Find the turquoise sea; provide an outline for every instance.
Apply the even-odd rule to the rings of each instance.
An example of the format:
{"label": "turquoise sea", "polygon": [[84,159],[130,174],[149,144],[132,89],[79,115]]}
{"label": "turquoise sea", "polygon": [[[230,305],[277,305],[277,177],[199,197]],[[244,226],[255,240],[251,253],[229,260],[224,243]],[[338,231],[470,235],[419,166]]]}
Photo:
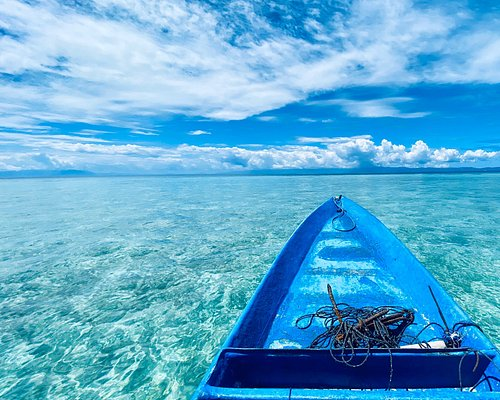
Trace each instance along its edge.
{"label": "turquoise sea", "polygon": [[400,238],[483,328],[496,345],[500,344],[499,319],[499,234],[500,174],[437,174],[429,175],[180,177],[65,178],[0,180],[0,399],[184,399],[192,393],[218,349],[276,255],[295,228],[311,211],[332,195],[342,193],[369,209]]}

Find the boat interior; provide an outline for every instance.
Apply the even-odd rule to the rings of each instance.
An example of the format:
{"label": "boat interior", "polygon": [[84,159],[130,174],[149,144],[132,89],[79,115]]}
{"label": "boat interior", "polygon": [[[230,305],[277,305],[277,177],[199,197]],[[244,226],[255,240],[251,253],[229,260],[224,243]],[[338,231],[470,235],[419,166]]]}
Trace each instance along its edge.
{"label": "boat interior", "polygon": [[[477,326],[465,326],[460,332],[462,338],[460,346],[453,348],[431,349],[427,348],[359,349],[311,349],[310,345],[325,329],[321,320],[313,319],[309,327],[300,330],[296,321],[302,316],[315,313],[320,307],[331,305],[326,285],[331,285],[337,303],[356,307],[399,306],[414,311],[414,321],[405,331],[406,341],[427,342],[442,338],[444,324],[451,326],[458,322],[469,321],[468,317],[402,243],[379,221],[368,212],[350,200],[344,198],[342,211],[334,201],[326,202],[304,221],[287,243],[258,289],[214,363],[206,385],[219,388],[258,389],[289,389],[289,399],[293,389],[370,390],[446,390],[500,391],[498,381],[483,380],[486,376],[497,375],[497,350]],[[429,288],[436,294],[434,300]],[[417,338],[416,334],[427,327]]]}

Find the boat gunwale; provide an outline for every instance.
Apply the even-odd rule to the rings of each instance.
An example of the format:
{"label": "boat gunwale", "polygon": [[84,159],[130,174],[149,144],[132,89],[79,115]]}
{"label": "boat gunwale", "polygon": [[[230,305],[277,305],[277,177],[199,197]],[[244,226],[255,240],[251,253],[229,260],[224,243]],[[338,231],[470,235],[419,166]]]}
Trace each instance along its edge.
{"label": "boat gunwale", "polygon": [[[300,236],[302,230],[313,218],[321,210],[331,203],[333,208],[334,203],[332,197],[319,206],[300,223],[288,239],[263,277],[249,301],[243,310],[242,313],[233,327],[229,335],[221,348],[231,348],[233,347],[228,345],[233,341],[235,337],[241,328],[245,319],[260,296],[261,292],[265,289],[266,281],[273,271],[280,267],[280,263],[285,254],[290,250],[293,240]],[[300,266],[307,255],[307,251],[299,262],[299,269]],[[281,297],[279,303],[284,299]]]}

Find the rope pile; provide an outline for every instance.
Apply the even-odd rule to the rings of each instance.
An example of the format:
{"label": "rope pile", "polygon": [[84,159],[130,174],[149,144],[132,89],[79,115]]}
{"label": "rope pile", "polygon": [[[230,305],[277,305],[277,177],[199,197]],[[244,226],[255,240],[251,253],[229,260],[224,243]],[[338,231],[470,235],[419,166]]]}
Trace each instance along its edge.
{"label": "rope pile", "polygon": [[344,303],[336,303],[333,295],[331,286],[327,284],[328,292],[332,305],[322,307],[314,313],[299,317],[296,322],[297,328],[306,329],[310,327],[315,319],[321,319],[326,330],[313,340],[309,348],[349,349],[364,348],[368,349],[377,348],[385,348],[390,349],[398,348],[406,328],[414,322],[414,312],[401,307],[393,306],[368,307],[356,308]]}
{"label": "rope pile", "polygon": [[[327,287],[329,297],[332,305],[319,308],[315,313],[303,315],[296,320],[296,326],[300,329],[308,329],[313,323],[315,319],[321,320],[326,330],[316,337],[308,347],[312,349],[329,349],[334,360],[350,367],[360,367],[367,361],[372,349],[387,349],[389,355],[390,369],[387,390],[391,387],[393,372],[392,350],[399,348],[403,344],[418,344],[423,348],[431,348],[429,343],[437,339],[443,340],[447,348],[454,348],[464,351],[458,367],[460,390],[464,388],[462,382],[462,363],[466,356],[472,352],[476,354],[477,361],[474,370],[478,367],[480,354],[489,359],[492,364],[496,366],[492,359],[481,351],[469,348],[462,348],[463,328],[473,327],[482,331],[479,325],[469,321],[458,322],[450,328],[430,286],[430,292],[443,322],[444,326],[436,322],[431,322],[424,326],[416,336],[404,335],[405,330],[414,322],[414,311],[397,306],[385,306],[356,308],[344,303],[336,303],[330,283]],[[489,390],[493,392],[492,381],[500,382],[497,377],[484,375],[484,377],[468,390],[473,391],[484,382],[489,386]],[[431,327],[440,328],[441,332],[434,338],[423,341],[419,338],[422,333]],[[355,349],[366,349],[366,354],[360,358],[356,358]],[[333,352],[337,348],[340,352]]]}

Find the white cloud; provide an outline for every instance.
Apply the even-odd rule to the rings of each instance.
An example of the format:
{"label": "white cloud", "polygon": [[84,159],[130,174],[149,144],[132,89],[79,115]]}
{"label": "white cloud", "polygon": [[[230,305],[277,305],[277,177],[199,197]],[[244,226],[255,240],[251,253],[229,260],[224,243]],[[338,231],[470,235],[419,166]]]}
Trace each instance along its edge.
{"label": "white cloud", "polygon": [[135,135],[148,136],[159,136],[159,132],[158,134],[157,131],[152,129],[141,128],[139,129],[135,129],[131,130],[131,133]]}
{"label": "white cloud", "polygon": [[350,137],[324,138],[301,137],[297,139],[299,145],[265,146],[204,146],[182,145],[175,147],[149,146],[130,144],[120,144],[95,138],[80,137],[76,138],[62,135],[37,135],[0,133],[0,170],[42,169],[82,169],[96,172],[139,173],[143,172],[166,173],[197,173],[243,171],[266,169],[349,168],[364,167],[433,167],[498,165],[500,152],[486,151],[481,149],[460,151],[452,148],[431,149],[424,141],[418,141],[409,147],[383,140],[378,144],[368,135]]}
{"label": "white cloud", "polygon": [[[492,158],[498,156],[500,152],[490,152],[480,149],[476,150],[469,150],[465,151],[461,156],[460,154],[460,159],[463,161],[470,161],[474,162],[479,161],[485,159]],[[440,149],[441,151],[445,149]]]}
{"label": "white cloud", "polygon": [[71,132],[72,134],[82,136],[93,136],[97,135],[108,134],[112,133],[112,131],[103,130],[99,129],[85,129],[75,132]]}
{"label": "white cloud", "polygon": [[211,135],[211,132],[210,132],[203,130],[197,129],[199,130],[196,130],[188,132],[188,135],[196,136],[205,135]]}
{"label": "white cloud", "polygon": [[[303,25],[315,40],[306,40],[292,30],[272,26],[258,10],[256,2],[240,1],[217,11],[206,4],[176,0],[96,0],[76,9],[53,1],[27,3],[16,0],[0,0],[1,28],[13,34],[0,37],[0,72],[20,76],[17,80],[5,79],[0,86],[0,126],[21,129],[33,129],[46,122],[85,122],[129,127],[134,116],[164,116],[179,114],[229,120],[246,118],[300,100],[320,91],[363,85],[406,85],[422,82],[500,82],[500,25],[497,19],[487,16],[476,22],[470,12],[456,9],[456,3],[434,3],[420,8],[408,0],[354,0],[342,17],[338,12],[325,21],[319,19],[320,9],[310,13]],[[390,103],[344,104],[356,115],[418,117],[419,113],[398,114]],[[418,59],[431,55],[433,62],[421,63]],[[283,4],[285,14],[291,11]]]}
{"label": "white cloud", "polygon": [[111,143],[107,140],[94,137],[77,137],[69,135],[43,134],[28,134],[9,132],[0,132],[0,144],[17,144],[23,146],[46,146],[50,148],[53,143],[68,142],[105,143]]}
{"label": "white cloud", "polygon": [[478,82],[495,84],[500,82],[500,21],[497,16],[496,20],[486,23],[483,29],[470,29],[465,33],[461,35],[451,37],[447,47],[442,50],[442,62],[436,64],[435,68],[430,69],[424,72],[424,79],[431,81],[443,83],[454,82],[461,83]]}
{"label": "white cloud", "polygon": [[319,144],[339,143],[343,143],[348,142],[359,139],[371,141],[372,137],[371,135],[356,135],[358,136],[342,137],[297,137],[296,139],[299,143],[308,144],[321,143]]}
{"label": "white cloud", "polygon": [[297,121],[305,123],[331,123],[335,121],[332,119],[317,119],[305,117],[300,117],[302,118],[298,118]]}
{"label": "white cloud", "polygon": [[256,119],[264,122],[275,121],[277,120],[277,117],[275,116],[257,116]]}
{"label": "white cloud", "polygon": [[428,112],[414,112],[408,113],[402,112],[394,105],[411,101],[413,98],[403,97],[393,97],[389,98],[385,98],[372,100],[365,100],[361,101],[357,100],[341,99],[336,99],[320,101],[312,101],[307,104],[320,106],[331,105],[339,105],[349,115],[354,117],[369,118],[391,117],[396,118],[420,118],[431,114]]}

